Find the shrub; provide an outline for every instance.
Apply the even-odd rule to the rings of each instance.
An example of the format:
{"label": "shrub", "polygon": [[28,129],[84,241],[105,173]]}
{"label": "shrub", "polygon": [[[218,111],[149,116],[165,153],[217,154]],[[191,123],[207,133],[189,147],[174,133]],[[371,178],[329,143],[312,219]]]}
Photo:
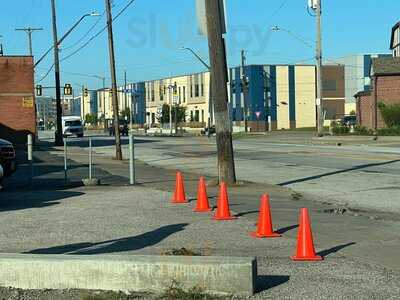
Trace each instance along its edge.
{"label": "shrub", "polygon": [[346,126],[344,126],[338,123],[334,123],[333,126],[332,131],[334,135],[341,135],[348,134],[350,132],[350,128]]}
{"label": "shrub", "polygon": [[382,102],[379,102],[378,107],[381,113],[383,119],[385,123],[388,128],[396,127],[400,127],[400,105],[399,103],[393,104],[386,104]]}
{"label": "shrub", "polygon": [[395,126],[397,127],[384,128],[380,129],[379,128],[377,132],[379,136],[400,136],[400,126]]}

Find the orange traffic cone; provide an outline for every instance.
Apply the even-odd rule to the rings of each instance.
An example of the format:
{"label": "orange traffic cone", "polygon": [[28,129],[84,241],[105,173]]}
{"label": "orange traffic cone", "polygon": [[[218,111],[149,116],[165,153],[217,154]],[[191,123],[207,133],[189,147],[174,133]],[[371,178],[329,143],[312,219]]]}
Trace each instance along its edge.
{"label": "orange traffic cone", "polygon": [[257,229],[257,231],[255,232],[250,233],[251,236],[258,238],[267,238],[280,237],[281,235],[273,231],[271,214],[270,209],[269,199],[269,195],[265,194],[261,197],[260,211],[259,214]]}
{"label": "orange traffic cone", "polygon": [[310,222],[307,208],[301,208],[300,213],[300,217],[298,235],[297,247],[297,251],[296,255],[292,256],[291,255],[291,259],[295,261],[320,261],[324,258],[316,255],[313,240]]}
{"label": "orange traffic cone", "polygon": [[181,172],[177,171],[176,174],[176,180],[175,191],[173,195],[172,202],[174,204],[181,204],[188,203],[187,199],[186,198],[184,186],[184,182],[183,177]]}
{"label": "orange traffic cone", "polygon": [[217,208],[215,214],[213,218],[215,220],[230,220],[237,219],[237,217],[231,215],[229,206],[229,202],[227,188],[226,183],[222,182],[221,181],[219,194],[217,202]]}
{"label": "orange traffic cone", "polygon": [[200,177],[199,181],[197,199],[196,206],[194,210],[192,211],[197,212],[207,212],[211,211],[211,207],[210,207],[207,194],[206,185],[204,177]]}

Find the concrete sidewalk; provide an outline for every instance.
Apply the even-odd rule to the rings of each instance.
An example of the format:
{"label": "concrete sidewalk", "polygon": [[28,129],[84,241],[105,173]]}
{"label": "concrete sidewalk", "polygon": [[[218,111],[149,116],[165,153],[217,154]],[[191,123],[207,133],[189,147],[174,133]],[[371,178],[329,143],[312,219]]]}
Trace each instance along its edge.
{"label": "concrete sidewalk", "polygon": [[88,255],[101,254],[162,254],[169,250],[184,247],[203,255],[234,256],[257,256],[259,261],[258,294],[253,298],[268,299],[330,299],[334,298],[381,299],[396,299],[400,292],[399,282],[400,274],[396,271],[390,271],[362,260],[349,257],[340,252],[342,245],[329,249],[318,247],[319,235],[315,236],[319,253],[325,255],[325,261],[318,263],[294,263],[289,260],[289,256],[295,251],[296,239],[287,236],[287,232],[294,229],[282,228],[280,222],[275,221],[275,227],[284,233],[284,237],[276,239],[253,239],[248,234],[255,226],[253,221],[243,216],[232,222],[217,222],[211,220],[211,214],[196,214],[191,211],[194,204],[178,206],[170,204],[171,193],[137,186],[131,187],[76,188],[71,190],[57,191],[5,192],[0,195],[10,203],[21,198],[25,199],[25,203],[42,203],[31,207],[2,207],[0,222],[1,252],[48,254],[84,254]]}

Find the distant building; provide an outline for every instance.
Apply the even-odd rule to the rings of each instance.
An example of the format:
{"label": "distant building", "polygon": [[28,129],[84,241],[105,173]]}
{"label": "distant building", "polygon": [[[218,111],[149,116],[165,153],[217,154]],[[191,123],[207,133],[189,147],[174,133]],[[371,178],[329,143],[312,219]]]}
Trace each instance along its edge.
{"label": "distant building", "polygon": [[40,97],[36,97],[36,104],[37,120],[39,123],[41,120],[47,129],[50,123],[51,123],[55,124],[56,116],[56,105],[55,100],[51,97],[42,96]]}
{"label": "distant building", "polygon": [[372,82],[370,91],[363,91],[356,94],[355,96],[357,100],[358,109],[358,113],[357,115],[359,124],[370,129],[374,129],[385,128],[386,126],[379,110],[379,103],[390,104],[400,103],[400,93],[399,89],[400,83],[400,57],[386,57],[382,58],[376,58],[372,60],[371,75]]}
{"label": "distant building", "polygon": [[36,115],[34,91],[34,74],[33,57],[29,56],[0,56],[0,138],[7,139],[15,143],[25,144],[27,140],[27,134],[31,134],[36,135]]}
{"label": "distant building", "polygon": [[400,22],[399,22],[393,26],[391,35],[390,48],[392,51],[393,57],[400,57]]}
{"label": "distant building", "polygon": [[400,92],[399,88],[400,84],[400,23],[398,23],[392,28],[391,37],[390,48],[393,52],[393,56],[383,56],[372,59],[372,63],[369,72],[369,76],[371,80],[370,86],[365,88],[356,93],[355,96],[357,103],[357,119],[359,124],[364,127],[375,130],[386,127],[386,126],[379,110],[379,104],[400,104]]}
{"label": "distant building", "polygon": [[370,79],[370,71],[372,60],[373,58],[384,57],[390,57],[390,54],[358,54],[356,55],[349,55],[341,58],[335,59],[334,63],[335,62],[339,64],[344,65],[345,69],[345,115],[349,115],[352,111],[356,112],[356,104],[354,96],[358,91],[364,91],[369,89],[371,84]]}

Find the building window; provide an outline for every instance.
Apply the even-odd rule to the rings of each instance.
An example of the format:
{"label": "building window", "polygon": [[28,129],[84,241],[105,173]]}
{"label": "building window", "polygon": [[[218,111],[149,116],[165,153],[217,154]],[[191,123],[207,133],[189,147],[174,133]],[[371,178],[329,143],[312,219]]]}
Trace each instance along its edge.
{"label": "building window", "polygon": [[199,97],[200,93],[198,92],[200,92],[199,88],[200,84],[199,79],[200,79],[200,75],[198,74],[196,75],[195,76],[195,83],[194,81],[195,89],[195,97]]}
{"label": "building window", "polygon": [[195,113],[195,122],[199,122],[199,110],[196,110]]}
{"label": "building window", "polygon": [[160,85],[159,90],[160,101],[163,101],[164,99],[164,97],[162,85]]}
{"label": "building window", "polygon": [[204,122],[204,110],[201,110],[201,122]]}
{"label": "building window", "polygon": [[183,103],[187,102],[186,101],[186,86],[183,86]]}
{"label": "building window", "polygon": [[200,91],[202,98],[204,95],[204,74],[201,74],[201,93]]}
{"label": "building window", "polygon": [[323,85],[323,90],[333,92],[331,91],[336,91],[337,89],[337,81],[335,80],[324,80]]}
{"label": "building window", "polygon": [[154,85],[155,85],[153,81],[151,84],[151,102],[154,102],[155,100],[155,94]]}
{"label": "building window", "polygon": [[177,103],[181,103],[181,87],[179,87],[178,92],[179,90],[178,94],[178,98],[179,102]]}

